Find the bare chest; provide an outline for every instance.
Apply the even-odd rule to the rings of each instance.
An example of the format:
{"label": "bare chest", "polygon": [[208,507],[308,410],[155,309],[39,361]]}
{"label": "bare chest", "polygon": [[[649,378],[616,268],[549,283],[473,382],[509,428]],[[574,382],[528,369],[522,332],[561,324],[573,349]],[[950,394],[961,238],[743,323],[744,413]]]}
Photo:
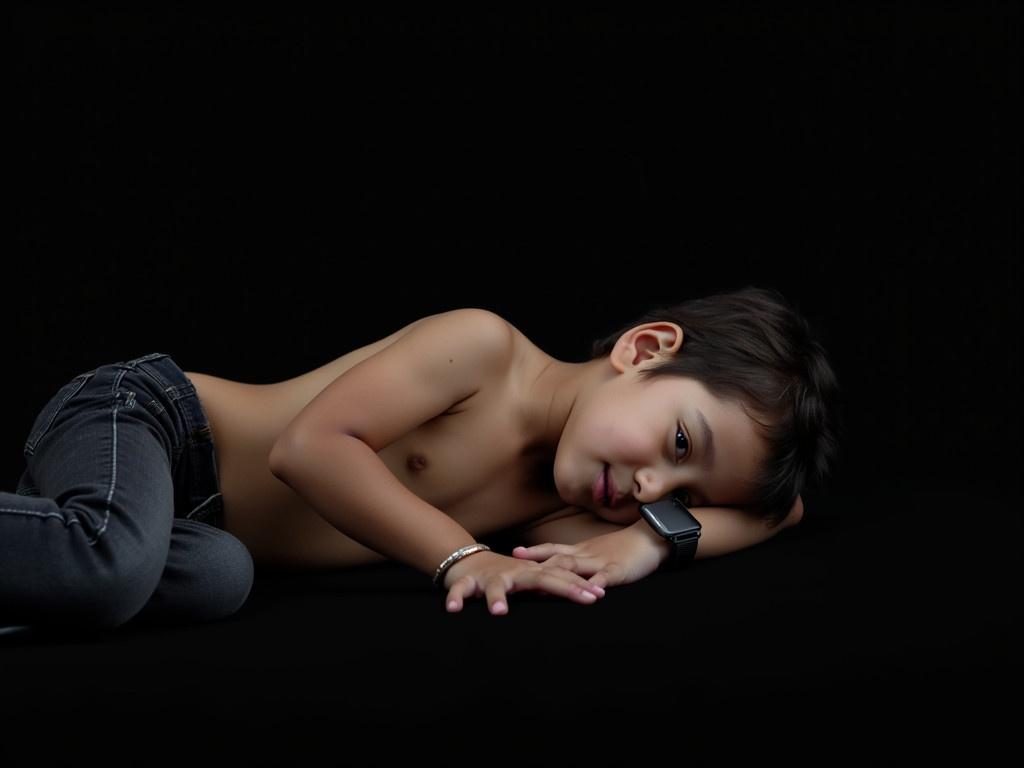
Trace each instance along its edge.
{"label": "bare chest", "polygon": [[[194,383],[211,423],[224,502],[225,528],[245,543],[257,562],[300,566],[345,567],[386,560],[382,556],[337,530],[310,508],[293,490],[270,473],[267,458],[274,442],[298,411],[345,368],[365,357],[367,348],[293,380],[272,385],[248,385],[202,374],[185,372]],[[477,538],[529,522],[564,506],[554,486],[552,456],[525,455],[516,416],[514,387],[497,383],[422,425],[377,453],[399,481],[416,494],[460,523],[472,535]]]}
{"label": "bare chest", "polygon": [[530,521],[564,505],[559,498],[553,480],[552,457],[524,456],[513,403],[507,401],[504,393],[481,391],[464,403],[413,431],[378,453],[387,466],[409,489],[456,520],[475,536],[482,536]]}

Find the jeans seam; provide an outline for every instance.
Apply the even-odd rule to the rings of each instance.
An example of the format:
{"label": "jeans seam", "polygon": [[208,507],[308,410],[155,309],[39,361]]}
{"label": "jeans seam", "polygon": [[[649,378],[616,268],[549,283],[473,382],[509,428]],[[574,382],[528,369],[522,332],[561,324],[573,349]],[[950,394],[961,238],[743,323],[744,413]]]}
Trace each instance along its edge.
{"label": "jeans seam", "polygon": [[43,513],[30,510],[24,510],[13,508],[1,507],[0,513],[6,513],[27,515],[41,517],[60,517],[64,522],[66,527],[75,524],[81,525],[81,521],[77,519],[68,520],[62,513]]}
{"label": "jeans seam", "polygon": [[[121,406],[122,393],[120,389],[121,381],[130,368],[125,368],[120,371],[113,384],[114,404],[111,414],[112,436],[111,478],[106,500],[106,507],[102,525],[93,539],[86,538],[88,546],[95,546],[108,527],[112,500],[116,488],[117,472],[117,416]],[[0,513],[17,514],[44,518],[49,517],[57,517],[62,520],[66,528],[74,524],[82,525],[82,521],[75,517],[70,519],[62,512],[39,512],[14,508],[0,507]],[[129,409],[135,407],[135,393],[127,390],[123,395],[126,400],[125,404]],[[82,388],[78,387],[62,402],[62,406],[74,394]],[[91,378],[89,374],[84,374],[83,379]],[[57,413],[62,409],[58,408]]]}
{"label": "jeans seam", "polygon": [[[0,508],[0,513],[15,514],[40,517],[44,518],[51,517],[56,517],[61,519],[66,529],[75,524],[82,525],[81,521],[76,518],[69,519],[62,513],[42,513],[30,510],[23,510],[12,508]],[[88,545],[93,547],[99,536],[92,540],[86,539]]]}
{"label": "jeans seam", "polygon": [[148,378],[162,391],[166,394],[169,394],[169,390],[175,389],[172,387],[167,387],[163,379],[152,372],[148,365],[140,364],[134,369],[142,373]]}
{"label": "jeans seam", "polygon": [[173,385],[167,386],[165,380],[155,372],[148,365],[142,364],[135,369],[144,373],[168,396],[170,400],[175,401],[192,395],[195,391],[193,384],[183,385]]}
{"label": "jeans seam", "polygon": [[73,378],[76,380],[81,379],[77,386],[72,389],[59,403],[54,410],[45,424],[41,426],[38,435],[33,439],[31,435],[24,445],[24,452],[29,455],[33,455],[39,443],[49,432],[55,420],[63,411],[70,399],[79,393],[86,383],[92,376],[92,374],[81,374]]}
{"label": "jeans seam", "polygon": [[[112,440],[111,479],[106,501],[106,507],[103,522],[94,539],[86,541],[90,546],[94,546],[106,530],[109,522],[111,501],[116,488],[117,466],[117,415],[121,405],[120,400],[116,399],[111,415],[112,421]],[[120,383],[127,371],[126,369],[120,372],[115,382],[115,391],[119,391]],[[129,403],[134,404],[134,397],[132,397]]]}
{"label": "jeans seam", "polygon": [[[188,420],[184,410],[178,402],[179,387],[172,385],[168,386],[166,382],[158,371],[152,370],[148,364],[144,363],[137,365],[135,370],[147,376],[154,385],[168,397],[174,409],[174,413],[154,398],[146,405],[151,414],[153,410],[147,406],[155,404],[158,410],[157,415],[167,413],[172,420],[175,415],[188,425]],[[172,444],[172,465],[176,457],[183,455],[186,444],[184,440],[175,445]],[[188,432],[188,426],[185,431]]]}
{"label": "jeans seam", "polygon": [[[199,512],[208,510],[212,503],[219,499],[218,503],[223,504],[223,496],[222,492],[218,490],[208,495],[187,514],[182,519],[188,520],[192,522],[206,522],[201,520],[197,520],[191,516]],[[204,523],[216,527],[221,527],[208,523]],[[207,514],[207,519],[210,517]]]}

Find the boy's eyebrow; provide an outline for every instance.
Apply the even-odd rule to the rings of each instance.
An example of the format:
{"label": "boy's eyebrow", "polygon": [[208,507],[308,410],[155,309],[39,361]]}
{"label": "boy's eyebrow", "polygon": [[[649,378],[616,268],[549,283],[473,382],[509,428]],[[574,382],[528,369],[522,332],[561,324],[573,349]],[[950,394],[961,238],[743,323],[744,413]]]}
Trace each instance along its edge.
{"label": "boy's eyebrow", "polygon": [[705,462],[709,469],[713,466],[714,452],[714,445],[713,434],[703,414],[699,409],[695,409],[698,418],[702,433],[702,445],[704,446]]}

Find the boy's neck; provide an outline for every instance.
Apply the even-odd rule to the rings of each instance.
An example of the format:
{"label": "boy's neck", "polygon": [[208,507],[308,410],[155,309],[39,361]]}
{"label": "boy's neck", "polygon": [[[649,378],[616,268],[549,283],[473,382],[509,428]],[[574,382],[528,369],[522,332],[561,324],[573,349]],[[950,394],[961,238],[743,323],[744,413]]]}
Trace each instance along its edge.
{"label": "boy's neck", "polygon": [[523,455],[539,454],[553,459],[563,432],[578,397],[593,387],[598,385],[616,373],[605,357],[580,363],[562,362],[538,350],[532,360],[526,365],[522,379],[520,410],[524,438]]}

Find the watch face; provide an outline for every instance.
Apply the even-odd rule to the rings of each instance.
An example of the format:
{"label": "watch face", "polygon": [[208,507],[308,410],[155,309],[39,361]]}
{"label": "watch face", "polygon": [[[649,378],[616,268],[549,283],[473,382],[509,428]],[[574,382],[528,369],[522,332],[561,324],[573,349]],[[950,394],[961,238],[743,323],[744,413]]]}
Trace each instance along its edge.
{"label": "watch face", "polygon": [[695,532],[700,532],[701,526],[699,522],[682,503],[674,496],[669,496],[657,501],[640,505],[641,513],[651,526],[662,535],[667,537],[682,533]]}

